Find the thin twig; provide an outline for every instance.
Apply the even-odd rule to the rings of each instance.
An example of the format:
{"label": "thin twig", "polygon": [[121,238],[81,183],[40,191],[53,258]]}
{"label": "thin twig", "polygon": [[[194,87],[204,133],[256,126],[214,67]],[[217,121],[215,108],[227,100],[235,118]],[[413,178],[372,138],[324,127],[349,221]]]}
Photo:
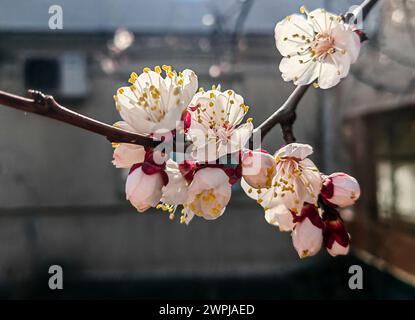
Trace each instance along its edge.
{"label": "thin twig", "polygon": [[143,136],[132,132],[126,131],[85,116],[62,106],[57,103],[52,96],[46,95],[38,91],[29,90],[29,93],[32,98],[27,98],[1,91],[0,92],[0,104],[7,106],[26,112],[33,113],[67,123],[75,126],[104,136],[111,142],[120,142],[143,145],[153,147],[157,146],[161,142],[155,141],[149,137]]}

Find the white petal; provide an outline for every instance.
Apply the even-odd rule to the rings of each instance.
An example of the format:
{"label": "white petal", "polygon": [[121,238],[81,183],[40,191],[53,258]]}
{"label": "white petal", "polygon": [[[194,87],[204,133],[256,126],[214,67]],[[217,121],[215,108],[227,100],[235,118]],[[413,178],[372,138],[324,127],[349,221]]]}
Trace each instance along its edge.
{"label": "white petal", "polygon": [[[277,48],[283,56],[292,55],[299,51],[306,43],[301,37],[309,38],[313,37],[314,31],[312,27],[302,15],[291,15],[280,22],[276,25],[275,30],[275,39]],[[293,37],[293,35],[298,35],[298,37]]]}
{"label": "white petal", "polygon": [[323,62],[319,63],[318,84],[321,89],[327,89],[332,87],[338,84],[340,80],[348,75],[350,68],[350,61],[347,55],[343,54],[339,52],[337,52],[328,56]]}
{"label": "white petal", "polygon": [[230,153],[233,153],[241,150],[248,142],[252,134],[253,130],[253,123],[252,125],[251,121],[240,126],[234,130],[233,131],[231,135],[229,143],[230,143]]}
{"label": "white petal", "polygon": [[255,188],[260,188],[271,187],[271,184],[276,172],[275,169],[276,161],[274,157],[269,154],[263,152],[255,151],[251,151],[244,155],[242,163],[242,174],[244,178],[248,184]]}
{"label": "white petal", "polygon": [[162,188],[162,196],[161,201],[170,205],[179,205],[184,204],[187,198],[188,184],[186,180],[182,175],[180,171],[177,163],[172,160],[168,160],[166,164],[166,172],[169,178],[168,184]]}
{"label": "white petal", "polygon": [[[230,97],[228,94],[229,106],[229,114],[228,118],[231,125],[235,127],[236,126],[240,124],[244,117],[246,113],[245,109],[240,106],[244,104],[244,100],[243,97],[235,93],[233,93]],[[233,101],[233,103],[230,102]]]}
{"label": "white petal", "polygon": [[[279,68],[282,74],[284,81],[294,81],[294,85],[304,85],[312,83],[318,76],[318,63],[314,62],[310,57],[305,57],[294,56],[289,58],[287,57],[283,58],[280,63]],[[300,62],[303,61],[303,63]]]}
{"label": "white petal", "polygon": [[293,217],[290,211],[283,205],[280,205],[273,208],[266,210],[265,211],[265,218],[268,223],[272,225],[277,226],[279,227],[280,231],[292,231],[294,226],[293,219]]}
{"label": "white petal", "polygon": [[332,31],[332,35],[335,40],[335,46],[342,49],[346,50],[345,54],[349,59],[349,63],[355,63],[359,55],[361,46],[361,42],[359,36],[353,31],[349,28],[336,28]]}
{"label": "white petal", "polygon": [[[138,107],[133,105],[129,106],[120,101],[124,100],[119,97],[120,115],[125,122],[132,128],[134,132],[141,134],[148,134],[152,133],[155,123],[149,120],[148,116],[141,107]],[[127,89],[124,90],[127,91]]]}
{"label": "white petal", "polygon": [[315,255],[321,248],[323,241],[323,237],[322,230],[312,224],[310,220],[307,218],[301,222],[296,224],[294,229],[292,235],[293,244],[299,255],[302,258]]}
{"label": "white petal", "polygon": [[166,92],[167,90],[166,85],[163,78],[162,79],[161,75],[153,71],[146,72],[144,72],[140,74],[135,82],[138,88],[144,88],[142,89],[149,87],[153,84],[159,91],[163,91]]}
{"label": "white petal", "polygon": [[182,72],[184,79],[182,94],[182,97],[184,106],[187,107],[190,103],[198,88],[198,78],[194,71],[193,71],[189,69],[186,69]]}
{"label": "white petal", "polygon": [[275,156],[277,156],[281,158],[284,157],[293,157],[299,159],[304,159],[313,153],[313,149],[310,145],[297,143],[291,143],[287,145],[278,150]]}
{"label": "white petal", "polygon": [[132,144],[122,143],[114,150],[113,157],[114,159],[112,163],[118,168],[129,168],[137,163],[141,163],[144,161],[145,151],[143,146],[136,145]]}
{"label": "white petal", "polygon": [[155,207],[160,200],[162,194],[161,190],[163,185],[163,181],[159,173],[151,175],[148,175],[143,172],[141,168],[137,168],[132,172],[128,175],[126,183],[126,197],[131,203],[138,211],[142,212],[146,210],[151,207]]}
{"label": "white petal", "polygon": [[309,12],[308,17],[308,22],[313,25],[315,30],[320,33],[321,32],[323,32],[330,33],[332,29],[336,28],[340,25],[338,24],[343,24],[343,22],[339,22],[339,16],[336,15],[332,13],[328,12],[324,9],[319,8]]}
{"label": "white petal", "polygon": [[301,180],[306,184],[303,184],[304,188],[304,194],[300,198],[302,202],[306,202],[314,204],[317,202],[317,198],[321,190],[323,181],[320,173],[314,164],[310,159],[303,159],[299,163],[302,173]]}
{"label": "white petal", "polygon": [[165,115],[161,121],[155,124],[152,130],[154,130],[151,132],[154,132],[158,130],[165,131],[170,131],[175,129],[177,125],[177,122],[181,121],[181,119],[183,111],[181,108],[174,108],[169,110],[168,110]]}
{"label": "white petal", "polygon": [[192,192],[197,192],[202,190],[211,189],[215,189],[220,187],[224,184],[229,184],[229,178],[223,170],[219,168],[208,168],[199,169],[194,176],[192,183],[190,188]]}

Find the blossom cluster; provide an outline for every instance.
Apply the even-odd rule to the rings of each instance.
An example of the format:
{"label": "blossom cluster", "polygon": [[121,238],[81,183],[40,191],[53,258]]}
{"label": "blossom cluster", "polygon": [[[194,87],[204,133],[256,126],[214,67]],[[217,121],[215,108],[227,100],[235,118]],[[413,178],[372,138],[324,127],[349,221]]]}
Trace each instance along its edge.
{"label": "blossom cluster", "polygon": [[[220,86],[213,86],[210,90],[198,89],[198,76],[191,70],[175,71],[171,66],[163,65],[151,69],[146,67],[141,74],[132,73],[129,80],[130,85],[120,88],[114,97],[116,107],[122,119],[113,126],[132,132],[150,136],[161,141],[160,146],[154,148],[126,143],[114,143],[113,165],[129,170],[125,188],[126,198],[141,213],[153,207],[167,211],[172,220],[179,209],[181,223],[188,224],[195,217],[211,220],[219,218],[224,212],[231,198],[232,185],[240,181],[247,195],[264,208],[266,221],[284,231],[292,232],[293,243],[301,258],[313,255],[324,245],[331,255],[347,254],[349,248],[350,238],[337,209],[352,205],[360,195],[359,185],[354,178],[343,173],[337,173],[327,176],[321,173],[308,157],[313,151],[309,145],[294,143],[283,146],[273,156],[268,151],[248,147],[254,130],[252,118],[244,119],[249,110],[242,96],[231,90],[222,90]],[[295,84],[309,84],[315,81],[315,87],[328,88],[336,84],[347,75],[351,64],[356,60],[360,46],[360,40],[355,28],[345,22],[339,17],[320,9],[310,12],[301,8],[306,17],[293,15],[278,23],[275,30],[276,45],[283,57],[280,67],[284,81],[293,80]],[[182,136],[186,150],[168,149],[164,145],[177,140]]]}
{"label": "blossom cluster", "polygon": [[348,254],[350,237],[346,230],[338,209],[353,205],[360,195],[360,188],[356,179],[344,173],[334,173],[328,176],[322,174],[308,157],[313,151],[312,147],[305,144],[291,143],[278,150],[273,156],[259,152],[253,152],[252,157],[266,158],[267,162],[261,169],[269,173],[266,180],[259,181],[250,177],[242,177],[241,185],[248,196],[255,200],[264,208],[266,221],[270,224],[279,227],[280,231],[287,231],[292,232],[293,245],[301,258],[316,254],[324,245],[332,256]]}

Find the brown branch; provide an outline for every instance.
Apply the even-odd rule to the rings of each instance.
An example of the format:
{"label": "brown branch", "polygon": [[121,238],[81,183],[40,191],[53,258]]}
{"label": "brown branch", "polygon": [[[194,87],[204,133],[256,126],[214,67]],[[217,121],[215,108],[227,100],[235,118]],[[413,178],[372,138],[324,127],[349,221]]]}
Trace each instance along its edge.
{"label": "brown branch", "polygon": [[103,123],[75,112],[58,104],[51,95],[45,95],[39,91],[29,90],[29,95],[33,98],[27,98],[1,91],[0,92],[0,104],[14,108],[23,111],[33,113],[73,125],[80,128],[105,136],[110,142],[119,142],[135,144],[152,147],[157,146],[160,142],[156,141],[151,138],[117,128],[113,126]]}
{"label": "brown branch", "polygon": [[[306,85],[302,86],[297,86],[282,106],[276,111],[259,126],[255,130],[255,132],[261,132],[261,140],[270,132],[270,130],[278,124],[280,124],[282,130],[284,141],[287,143],[291,143],[296,141],[293,131],[293,125],[296,119],[296,109],[299,103],[306,92],[310,85]],[[365,19],[374,6],[379,0],[365,0],[359,7],[354,10],[355,14],[362,14],[363,19]],[[353,21],[355,17],[353,14],[347,14],[345,18],[348,21]]]}

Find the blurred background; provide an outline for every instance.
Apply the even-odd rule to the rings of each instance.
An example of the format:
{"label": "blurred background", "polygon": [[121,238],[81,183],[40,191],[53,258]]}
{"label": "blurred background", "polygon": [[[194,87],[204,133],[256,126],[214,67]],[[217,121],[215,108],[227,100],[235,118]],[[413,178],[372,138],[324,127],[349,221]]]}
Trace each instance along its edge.
{"label": "blurred background", "polygon": [[[300,260],[292,245],[290,236],[267,224],[258,205],[246,197],[236,184],[227,212],[219,220],[207,222],[197,218],[186,228],[178,220],[170,221],[166,212],[153,210],[140,215],[125,201],[124,186],[126,173],[112,167],[112,147],[103,137],[60,123],[0,106],[0,294],[0,298],[11,299],[38,298],[262,298],[415,299],[415,0],[383,0],[371,13],[363,27],[371,40],[363,44],[359,61],[353,66],[350,76],[337,87],[326,91],[310,89],[299,106],[295,132],[299,142],[311,144],[315,150],[312,158],[323,172],[346,171],[357,177],[362,186],[362,197],[356,206],[343,212],[352,236],[352,253],[347,257],[330,258],[324,249],[316,257]],[[30,88],[42,90],[76,111],[109,123],[119,121],[112,97],[118,87],[125,85],[131,72],[164,64],[172,65],[176,70],[191,68],[199,75],[200,86],[206,88],[218,83],[243,95],[257,126],[282,104],[293,89],[293,85],[282,81],[278,68],[280,57],[275,47],[273,31],[276,22],[299,9],[304,3],[310,10],[321,7],[337,13],[345,13],[352,5],[361,4],[358,0],[325,1],[321,0],[154,0],[84,1],[40,0],[36,1],[0,0],[0,89],[22,95]],[[49,265],[62,265],[65,289],[52,291],[48,289]],[[348,288],[349,266],[358,264],[363,268],[364,290],[352,290]],[[63,29],[51,30],[48,24],[52,5],[60,5],[63,15]],[[264,147],[272,153],[282,145],[280,130],[276,128],[265,138]]]}

